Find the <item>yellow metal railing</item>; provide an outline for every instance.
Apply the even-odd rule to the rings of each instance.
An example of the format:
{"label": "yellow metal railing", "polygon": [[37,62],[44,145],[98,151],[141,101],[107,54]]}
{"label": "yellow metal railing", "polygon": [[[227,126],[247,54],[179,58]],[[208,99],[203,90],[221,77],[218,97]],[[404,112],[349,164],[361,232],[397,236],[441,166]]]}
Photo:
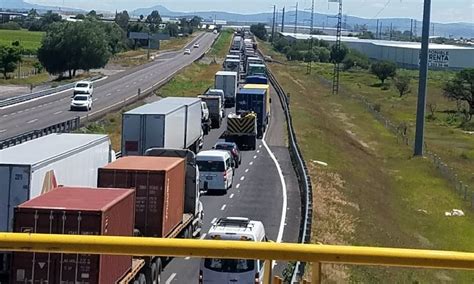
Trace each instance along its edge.
{"label": "yellow metal railing", "polygon": [[234,258],[249,259],[266,259],[266,283],[270,283],[271,275],[271,260],[296,261],[311,262],[313,267],[312,283],[319,283],[321,275],[321,264],[326,263],[390,266],[428,268],[459,269],[474,270],[474,253],[410,249],[364,247],[282,243],[208,240],[147,238],[131,237],[91,236],[8,233],[0,233],[0,251],[10,251],[56,253],[104,254],[117,255],[149,256],[196,257]]}

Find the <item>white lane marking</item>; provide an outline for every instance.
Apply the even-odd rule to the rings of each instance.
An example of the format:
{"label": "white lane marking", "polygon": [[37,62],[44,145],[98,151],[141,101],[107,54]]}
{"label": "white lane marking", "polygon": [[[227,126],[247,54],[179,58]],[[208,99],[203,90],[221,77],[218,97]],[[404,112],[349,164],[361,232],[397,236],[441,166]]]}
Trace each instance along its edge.
{"label": "white lane marking", "polygon": [[252,160],[250,163],[249,161],[249,165],[253,165],[253,164]]}
{"label": "white lane marking", "polygon": [[245,173],[248,173],[249,169],[247,169],[246,168]]}
{"label": "white lane marking", "polygon": [[107,93],[105,96],[107,97],[111,95],[111,93]]}
{"label": "white lane marking", "polygon": [[185,257],[185,260],[189,260],[190,259],[189,255],[188,257]]}
{"label": "white lane marking", "polygon": [[129,88],[129,85],[126,85],[125,88]]}
{"label": "white lane marking", "polygon": [[62,113],[64,111],[58,111],[53,114],[56,115]]}
{"label": "white lane marking", "polygon": [[262,145],[259,145],[259,148],[262,148]]}
{"label": "white lane marking", "polygon": [[226,204],[225,204],[221,207],[221,211],[224,211],[226,207]]}
{"label": "white lane marking", "polygon": [[6,129],[2,129],[4,130],[0,130],[0,133],[6,132],[8,130]]}
{"label": "white lane marking", "polygon": [[38,119],[34,119],[29,121],[28,120],[27,124],[30,124],[35,122],[39,120]]}
{"label": "white lane marking", "polygon": [[242,182],[245,178],[245,176],[242,176],[240,179]]}
{"label": "white lane marking", "polygon": [[122,89],[117,89],[117,92],[120,92],[121,90]]}
{"label": "white lane marking", "polygon": [[257,150],[257,153],[260,153],[260,150]]}
{"label": "white lane marking", "polygon": [[205,238],[207,234],[205,233],[201,235],[200,239],[204,239]]}
{"label": "white lane marking", "polygon": [[257,157],[257,155],[254,155],[253,158],[256,159]]}
{"label": "white lane marking", "polygon": [[94,101],[94,102],[98,100],[98,98],[96,98],[92,100]]}
{"label": "white lane marking", "polygon": [[281,242],[283,237],[284,230],[287,211],[287,192],[286,183],[283,175],[282,170],[275,156],[268,146],[265,140],[266,136],[266,132],[263,138],[262,142],[267,151],[274,163],[277,169],[279,175],[282,188],[282,199],[283,197],[282,211],[279,229],[277,238],[276,242]]}
{"label": "white lane marking", "polygon": [[234,194],[231,194],[229,197],[231,200],[234,196]]}
{"label": "white lane marking", "polygon": [[212,219],[211,224],[214,224],[217,220],[217,218],[213,218],[213,221]]}
{"label": "white lane marking", "polygon": [[8,115],[6,114],[1,117],[8,117]]}
{"label": "white lane marking", "polygon": [[236,186],[237,190],[240,186],[240,184],[237,184]]}
{"label": "white lane marking", "polygon": [[173,281],[177,274],[176,273],[172,273],[168,279],[166,280],[165,284],[169,284]]}

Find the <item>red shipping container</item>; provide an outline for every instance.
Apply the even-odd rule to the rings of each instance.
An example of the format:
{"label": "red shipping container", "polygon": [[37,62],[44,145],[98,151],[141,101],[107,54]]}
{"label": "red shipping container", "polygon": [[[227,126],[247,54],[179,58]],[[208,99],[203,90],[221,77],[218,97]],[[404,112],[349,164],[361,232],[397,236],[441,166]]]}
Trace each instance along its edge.
{"label": "red shipping container", "polygon": [[140,234],[147,237],[166,237],[176,228],[182,223],[184,210],[185,164],[185,160],[181,158],[167,157],[129,156],[119,159],[103,168],[100,168],[98,174],[98,187],[136,188],[135,228],[139,230]]}
{"label": "red shipping container", "polygon": [[[132,236],[134,224],[134,209],[135,197],[134,190],[126,189],[101,189],[60,187],[22,204],[14,209],[14,232],[65,234],[124,236]],[[15,252],[12,256],[12,261],[10,283],[117,283],[131,268],[132,256],[93,255],[77,254],[19,253]]]}

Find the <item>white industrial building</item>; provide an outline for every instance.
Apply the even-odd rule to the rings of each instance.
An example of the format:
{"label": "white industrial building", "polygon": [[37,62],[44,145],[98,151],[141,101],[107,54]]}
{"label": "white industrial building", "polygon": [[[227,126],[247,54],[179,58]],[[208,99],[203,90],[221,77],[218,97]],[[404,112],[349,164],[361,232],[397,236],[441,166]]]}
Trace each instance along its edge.
{"label": "white industrial building", "polygon": [[[407,42],[380,40],[362,39],[351,37],[346,37],[342,36],[341,40],[347,47],[355,49],[366,55],[371,59],[380,60],[389,60],[397,63],[400,67],[409,68],[418,68],[419,62],[419,55],[421,44],[417,42]],[[467,68],[474,68],[474,47],[468,47],[429,43],[429,66],[433,69],[450,69],[457,70]],[[279,33],[291,41],[296,39],[299,40],[312,38],[326,41],[331,44],[335,42],[335,36],[286,33]]]}

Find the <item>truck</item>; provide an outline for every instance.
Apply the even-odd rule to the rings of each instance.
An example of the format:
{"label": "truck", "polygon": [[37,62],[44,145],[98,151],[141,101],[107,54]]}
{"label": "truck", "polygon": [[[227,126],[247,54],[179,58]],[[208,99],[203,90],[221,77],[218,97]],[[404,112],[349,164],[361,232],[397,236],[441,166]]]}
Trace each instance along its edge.
{"label": "truck", "polygon": [[[199,171],[196,165],[195,155],[192,151],[168,149],[153,148],[146,151],[145,156],[139,157],[125,157],[120,159],[104,168],[99,170],[98,187],[137,188],[136,195],[135,220],[135,236],[166,238],[191,238],[200,236],[202,228],[203,211],[202,204],[199,200],[200,195],[199,186]],[[169,258],[160,256],[152,257],[137,257],[133,259],[132,268],[119,283],[135,283],[141,279],[146,280],[142,283],[155,283],[159,281],[162,270],[169,262]]]}
{"label": "truck", "polygon": [[243,38],[240,36],[234,36],[232,44],[231,49],[240,50],[242,49],[243,43]]}
{"label": "truck", "polygon": [[241,50],[234,49],[230,49],[232,50],[229,50],[229,55],[235,55],[240,57],[241,55]]}
{"label": "truck", "polygon": [[153,103],[145,105],[124,113],[122,116],[122,142],[121,147],[123,156],[134,155],[143,155],[147,149],[156,147],[163,148],[189,149],[195,152],[199,150],[202,139],[202,119],[201,100],[198,98],[180,98],[168,97]]}
{"label": "truck", "polygon": [[[100,235],[113,236],[133,236],[134,215],[132,214],[135,204],[135,189],[104,189],[90,188],[60,187],[17,206],[14,211],[14,232],[23,233],[65,234]],[[12,257],[12,271],[10,283],[88,283],[92,284],[109,283],[117,283],[132,268],[132,257],[123,255],[119,256],[86,254],[36,253],[27,253],[13,252]]]}
{"label": "truck", "polygon": [[232,71],[237,73],[237,77],[239,81],[240,79],[240,60],[236,59],[226,59],[223,64],[224,71]]}
{"label": "truck", "polygon": [[225,117],[225,113],[224,115],[225,109],[225,95],[224,91],[220,89],[216,89],[208,88],[204,93],[205,96],[220,96],[221,98],[222,110],[223,114],[222,117]]}
{"label": "truck", "polygon": [[266,90],[262,89],[246,89],[242,88],[237,92],[236,101],[236,113],[240,114],[248,112],[255,112],[257,116],[257,137],[262,138],[264,133],[266,129],[268,119],[266,115]]}
{"label": "truck", "polygon": [[252,76],[247,76],[245,79],[245,83],[248,84],[269,84],[268,82],[268,78],[266,76],[260,75],[256,75]]}
{"label": "truck", "polygon": [[266,75],[266,66],[263,64],[249,64],[248,67],[247,72],[247,76],[262,75]]}
{"label": "truck", "polygon": [[226,55],[226,59],[234,59],[239,60],[241,59],[240,52],[237,54],[230,54]]}
{"label": "truck", "polygon": [[268,125],[268,118],[270,117],[271,111],[271,95],[270,91],[271,89],[269,84],[244,84],[243,87],[245,89],[260,89],[265,90],[266,109],[266,113],[267,123]]}
{"label": "truck", "polygon": [[[116,155],[111,149],[110,139],[106,135],[80,134],[50,134],[0,151],[0,232],[11,232],[13,228],[13,208],[26,201],[50,191],[58,185],[71,185],[91,187],[95,187],[97,179],[97,169],[114,160]],[[0,284],[8,277],[10,253],[0,253]]]}
{"label": "truck", "polygon": [[211,128],[220,128],[220,127],[222,123],[223,115],[221,98],[220,96],[206,95],[200,95],[202,96],[198,96],[202,101],[206,103],[209,111],[210,124]]}
{"label": "truck", "polygon": [[215,89],[220,89],[224,91],[225,97],[225,107],[230,108],[235,106],[235,100],[238,82],[238,76],[237,72],[227,71],[218,71],[215,76]]}
{"label": "truck", "polygon": [[243,112],[240,114],[230,113],[227,117],[227,128],[224,133],[224,137],[227,142],[232,142],[236,143],[241,150],[255,150],[257,142],[257,115],[253,112]]}

